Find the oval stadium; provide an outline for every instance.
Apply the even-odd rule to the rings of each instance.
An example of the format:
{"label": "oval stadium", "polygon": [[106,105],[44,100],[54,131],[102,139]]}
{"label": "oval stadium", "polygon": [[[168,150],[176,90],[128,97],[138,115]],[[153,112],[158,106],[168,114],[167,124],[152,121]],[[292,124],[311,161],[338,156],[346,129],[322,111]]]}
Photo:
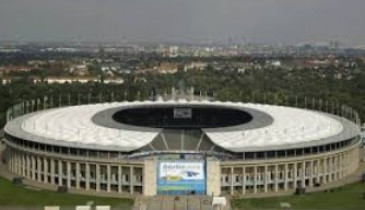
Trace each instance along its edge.
{"label": "oval stadium", "polygon": [[252,196],[267,194],[280,194],[292,193],[299,189],[314,189],[340,181],[356,171],[359,163],[360,129],[356,123],[344,117],[319,111],[274,105],[233,102],[183,100],[166,100],[103,103],[52,108],[37,111],[28,109],[27,104],[23,103],[20,107],[22,114],[9,120],[4,129],[5,147],[3,159],[11,172],[41,185],[57,187],[66,187],[71,190],[103,193],[152,196],[157,195],[223,195]]}

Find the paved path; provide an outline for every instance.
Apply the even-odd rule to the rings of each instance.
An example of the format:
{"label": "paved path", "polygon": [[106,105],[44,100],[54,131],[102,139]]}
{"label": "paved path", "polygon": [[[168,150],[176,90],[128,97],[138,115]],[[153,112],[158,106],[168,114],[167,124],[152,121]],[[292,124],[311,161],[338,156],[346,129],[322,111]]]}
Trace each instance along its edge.
{"label": "paved path", "polygon": [[218,207],[218,206],[214,208],[211,206],[212,202],[212,198],[207,196],[153,196],[155,197],[143,198],[141,197],[137,199],[134,206],[134,210],[229,210],[231,206],[222,207]]}

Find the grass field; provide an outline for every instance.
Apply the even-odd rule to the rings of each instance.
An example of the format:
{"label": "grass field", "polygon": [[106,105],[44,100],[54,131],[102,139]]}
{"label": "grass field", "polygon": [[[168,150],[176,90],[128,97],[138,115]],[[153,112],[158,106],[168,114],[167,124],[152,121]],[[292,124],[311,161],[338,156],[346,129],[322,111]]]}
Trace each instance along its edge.
{"label": "grass field", "polygon": [[232,205],[233,209],[280,209],[280,203],[285,202],[289,203],[293,209],[337,209],[341,210],[354,209],[365,209],[365,199],[362,194],[365,193],[365,183],[355,183],[333,190],[333,192],[319,192],[295,196],[268,198],[246,199],[238,199],[232,200]]}
{"label": "grass field", "polygon": [[70,206],[81,205],[85,205],[89,201],[93,201],[95,205],[109,205],[123,209],[130,209],[133,204],[133,200],[129,199],[113,198],[96,197],[54,192],[50,191],[43,190],[37,191],[28,189],[24,187],[20,187],[12,185],[12,183],[4,178],[0,177],[0,207],[2,210],[6,206],[25,206],[38,207],[48,205]]}
{"label": "grass field", "polygon": [[[236,199],[232,200],[232,205],[233,209],[279,209],[282,202],[289,203],[293,209],[339,209],[343,210],[352,209],[365,209],[365,198],[364,200],[365,187],[365,183],[356,183],[332,190],[334,192],[318,192],[297,196],[293,196],[269,198],[245,199]],[[1,177],[0,178],[0,209],[4,209],[4,207],[17,206],[39,207],[47,205],[72,206],[79,205],[84,205],[88,202],[93,201],[95,205],[110,205],[119,209],[131,209],[134,200],[129,199],[96,197],[54,192],[42,190],[37,191],[28,189],[24,187],[13,186],[11,182]]]}

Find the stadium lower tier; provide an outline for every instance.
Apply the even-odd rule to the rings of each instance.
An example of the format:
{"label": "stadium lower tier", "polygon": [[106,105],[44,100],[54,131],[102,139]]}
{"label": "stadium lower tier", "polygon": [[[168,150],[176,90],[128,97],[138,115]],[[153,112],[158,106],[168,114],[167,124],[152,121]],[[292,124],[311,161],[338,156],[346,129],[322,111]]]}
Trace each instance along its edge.
{"label": "stadium lower tier", "polygon": [[[161,157],[155,156],[141,160],[128,160],[119,157],[82,157],[78,155],[68,155],[30,148],[22,147],[10,141],[4,140],[2,155],[2,160],[8,167],[11,172],[26,179],[53,186],[65,186],[71,189],[89,191],[95,193],[113,193],[150,196],[158,194],[198,194],[195,190],[168,191],[178,186],[173,185],[159,186],[168,182],[179,177],[162,177],[161,163],[167,162]],[[227,161],[214,158],[203,158],[199,161],[203,164],[202,182],[204,186],[200,189],[199,194],[218,195],[258,195],[275,192],[283,192],[292,193],[298,188],[315,188],[343,179],[357,170],[359,163],[359,147],[360,141],[356,141],[344,147],[320,153],[303,155],[291,157],[269,158],[261,158],[245,160]],[[196,160],[168,160],[169,163],[183,163],[188,166]],[[188,171],[187,173],[190,178],[200,172]],[[158,189],[168,189],[162,192]],[[191,179],[190,185],[195,180]]]}

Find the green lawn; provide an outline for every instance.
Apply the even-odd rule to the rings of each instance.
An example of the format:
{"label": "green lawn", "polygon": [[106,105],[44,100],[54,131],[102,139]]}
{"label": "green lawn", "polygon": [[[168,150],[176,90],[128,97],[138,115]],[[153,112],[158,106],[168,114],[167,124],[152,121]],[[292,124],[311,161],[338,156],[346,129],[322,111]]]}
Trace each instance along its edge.
{"label": "green lawn", "polygon": [[123,209],[130,209],[133,204],[133,200],[129,199],[114,198],[96,197],[54,192],[50,191],[43,190],[37,191],[28,189],[24,187],[13,186],[11,182],[1,177],[0,178],[0,208],[6,206],[30,206],[35,207],[47,205],[71,206],[80,205],[85,205],[89,201],[93,201],[95,205],[109,205]]}
{"label": "green lawn", "polygon": [[[363,197],[363,193],[365,193],[365,183],[356,183],[336,189],[332,192],[325,193],[321,192],[312,193],[299,196],[293,196],[269,198],[245,199],[238,199],[232,200],[232,206],[236,209],[280,209],[280,202],[285,202],[290,203],[293,209],[365,209],[365,200]],[[96,197],[60,193],[42,190],[38,191],[26,189],[25,187],[21,187],[13,186],[11,182],[1,177],[0,178],[0,208],[6,206],[35,206],[33,207],[48,205],[71,206],[80,205],[84,205],[89,201],[93,201],[95,205],[109,205],[123,209],[130,209],[133,204],[133,200],[129,199]]]}
{"label": "green lawn", "polygon": [[363,193],[365,193],[365,183],[355,183],[336,189],[332,192],[319,192],[296,196],[279,197],[271,198],[244,199],[238,199],[232,200],[232,206],[236,209],[280,209],[280,202],[285,202],[290,203],[293,209],[337,209],[341,210],[350,209],[365,209],[365,200],[363,197]]}

